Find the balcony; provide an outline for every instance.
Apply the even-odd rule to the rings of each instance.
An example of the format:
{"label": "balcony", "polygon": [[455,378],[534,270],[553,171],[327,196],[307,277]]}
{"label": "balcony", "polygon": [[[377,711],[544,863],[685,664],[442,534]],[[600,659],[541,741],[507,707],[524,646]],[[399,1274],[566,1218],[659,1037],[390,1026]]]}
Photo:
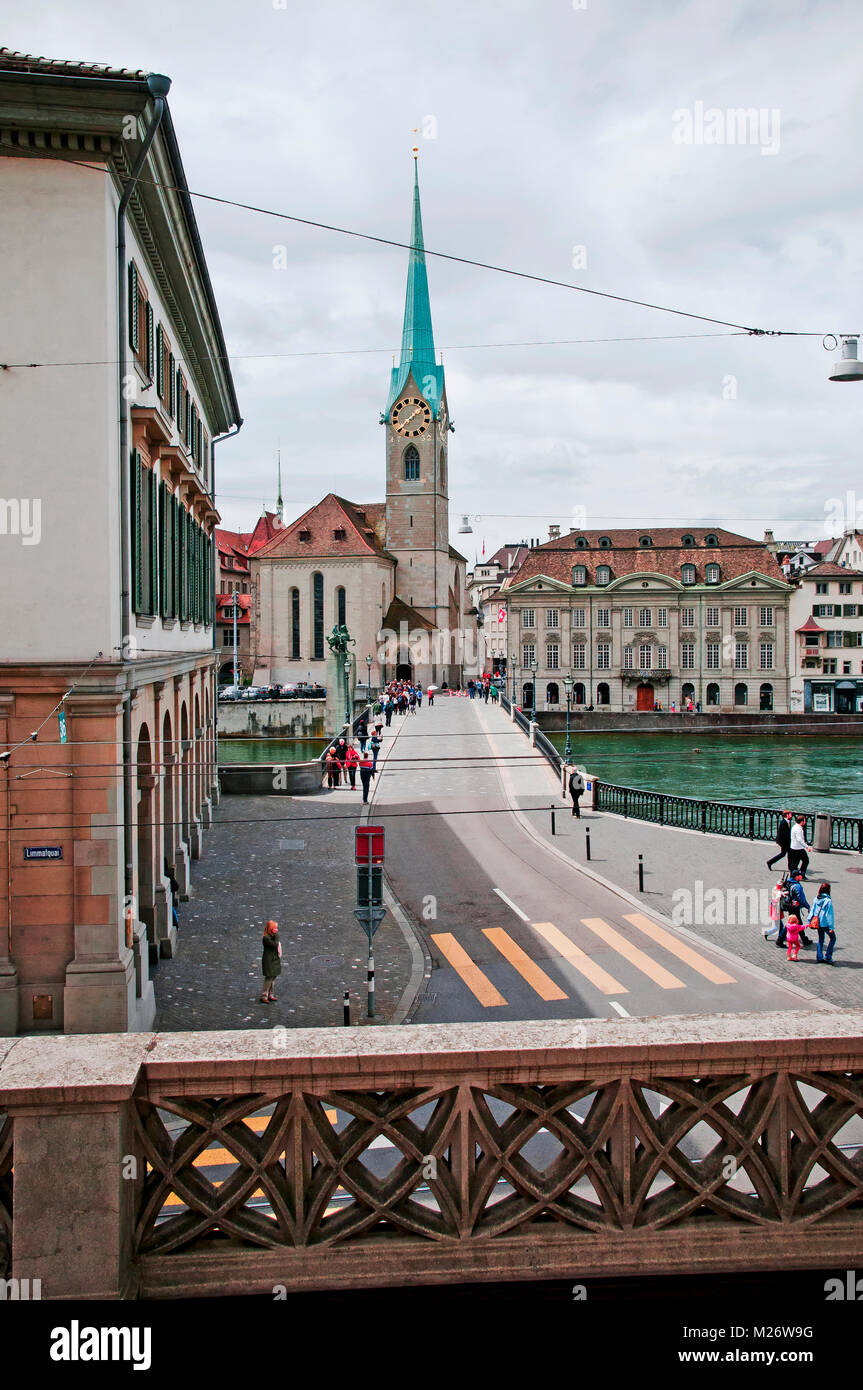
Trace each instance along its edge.
{"label": "balcony", "polygon": [[303,1290],[494,1280],[854,1266],[863,1247],[863,1010],[662,1018],[203,1033],[0,1039],[0,1275],[23,1279],[41,1279],[42,1298],[193,1297],[271,1294],[275,1284]]}

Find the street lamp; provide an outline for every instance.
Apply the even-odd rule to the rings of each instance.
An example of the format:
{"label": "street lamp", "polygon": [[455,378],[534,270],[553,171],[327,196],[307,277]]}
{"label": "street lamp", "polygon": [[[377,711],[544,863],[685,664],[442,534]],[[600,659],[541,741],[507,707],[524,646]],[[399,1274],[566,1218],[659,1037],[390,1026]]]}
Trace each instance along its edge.
{"label": "street lamp", "polygon": [[234,683],[235,687],[239,685],[238,652],[238,640],[237,623],[238,613],[237,594],[234,592],[232,603],[233,631],[233,653]]}
{"label": "street lamp", "polygon": [[536,674],[539,668],[536,659],[528,664],[532,674],[531,691],[532,689],[532,707],[531,722],[536,722]]}
{"label": "street lamp", "polygon": [[571,704],[574,680],[571,674],[567,674],[563,679],[563,683],[565,688],[566,706],[566,735],[564,753],[564,761],[569,764],[572,759],[572,752],[570,730]]}
{"label": "street lamp", "polygon": [[513,653],[510,658],[512,673],[512,701],[515,705],[517,701],[517,672],[516,667],[517,657],[517,653]]}
{"label": "street lamp", "polygon": [[367,655],[365,659],[367,667],[367,694],[370,701],[371,697],[371,686],[370,682],[371,674],[371,670],[373,659],[371,655]]}

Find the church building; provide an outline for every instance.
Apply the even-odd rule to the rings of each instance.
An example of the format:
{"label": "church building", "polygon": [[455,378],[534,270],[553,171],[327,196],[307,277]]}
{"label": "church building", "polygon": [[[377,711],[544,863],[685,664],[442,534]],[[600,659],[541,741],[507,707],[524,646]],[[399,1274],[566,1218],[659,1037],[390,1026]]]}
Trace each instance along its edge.
{"label": "church building", "polygon": [[436,361],[416,166],[415,162],[412,224],[400,360],[392,369],[385,409],[379,418],[386,430],[386,502],[352,502],[331,492],[293,522],[284,526],[250,558],[253,613],[251,642],[256,684],[325,680],[327,635],[335,624],[345,624],[354,640],[358,681],[377,687],[396,676],[449,685],[460,683],[464,664],[466,560],[448,542],[448,442],[453,426],[448,409],[443,366]]}

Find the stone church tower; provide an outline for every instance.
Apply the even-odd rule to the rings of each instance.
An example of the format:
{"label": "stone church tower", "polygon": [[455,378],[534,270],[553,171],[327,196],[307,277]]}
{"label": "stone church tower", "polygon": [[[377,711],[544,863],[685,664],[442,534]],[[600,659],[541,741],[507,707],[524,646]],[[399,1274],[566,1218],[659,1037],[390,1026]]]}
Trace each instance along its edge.
{"label": "stone church tower", "polygon": [[453,552],[449,546],[447,466],[448,440],[451,427],[447,406],[443,366],[436,364],[415,153],[412,225],[400,362],[393,367],[386,409],[380,420],[386,427],[386,549],[398,560],[396,581],[399,597],[437,630],[452,627]]}

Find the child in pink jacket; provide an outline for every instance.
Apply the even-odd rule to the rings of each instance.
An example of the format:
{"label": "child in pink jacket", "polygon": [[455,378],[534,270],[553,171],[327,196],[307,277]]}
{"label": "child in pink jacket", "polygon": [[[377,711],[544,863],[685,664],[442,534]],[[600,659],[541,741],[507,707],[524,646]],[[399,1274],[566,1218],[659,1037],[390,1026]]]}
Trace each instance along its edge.
{"label": "child in pink jacket", "polygon": [[800,945],[800,938],[803,932],[803,926],[797,916],[792,914],[788,917],[786,925],[787,945],[787,960],[798,960]]}

